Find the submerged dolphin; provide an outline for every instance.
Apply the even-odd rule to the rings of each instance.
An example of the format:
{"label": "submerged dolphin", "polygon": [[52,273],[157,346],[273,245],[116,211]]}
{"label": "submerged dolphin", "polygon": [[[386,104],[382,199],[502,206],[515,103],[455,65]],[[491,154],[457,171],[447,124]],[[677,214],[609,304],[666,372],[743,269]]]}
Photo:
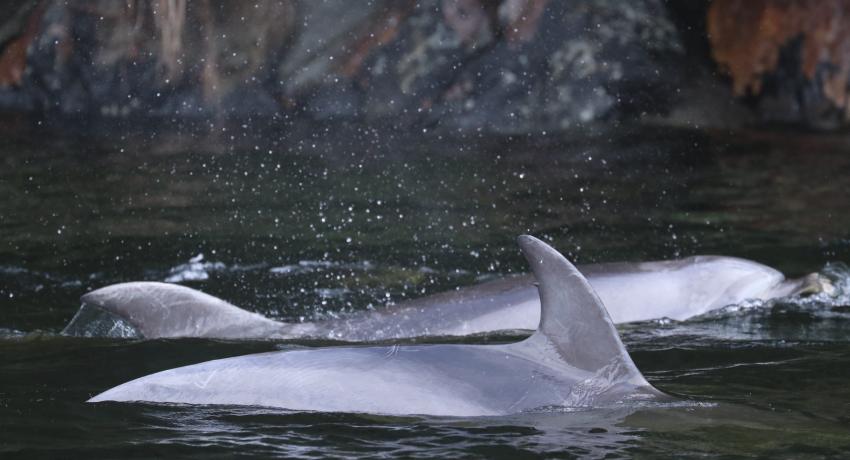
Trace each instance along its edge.
{"label": "submerged dolphin", "polygon": [[[344,318],[319,322],[281,323],[241,309],[222,300],[187,287],[167,283],[143,282],[122,283],[95,290],[82,296],[83,306],[63,332],[72,335],[161,338],[166,337],[196,337],[242,339],[281,338],[316,338],[349,341],[376,341],[432,336],[460,336],[508,330],[535,330],[540,319],[540,301],[531,275],[521,275],[405,302],[381,310],[358,313]],[[739,258],[714,256],[697,256],[671,261],[587,265],[579,268],[603,301],[615,324],[667,317],[682,320],[749,299],[764,300],[821,289],[822,280],[815,274],[800,279],[786,280],[780,272],[762,264]]]}
{"label": "submerged dolphin", "polygon": [[272,352],[211,361],[152,374],[115,387],[92,398],[88,402],[113,401],[136,401],[202,404],[256,405],[298,410],[406,415],[484,416],[564,408],[619,407],[645,401],[671,399],[647,383],[628,355],[602,302],[583,275],[555,250],[536,238],[521,235],[519,243],[538,281],[541,304],[541,320],[536,332],[522,342],[500,345],[443,345],[348,347]]}

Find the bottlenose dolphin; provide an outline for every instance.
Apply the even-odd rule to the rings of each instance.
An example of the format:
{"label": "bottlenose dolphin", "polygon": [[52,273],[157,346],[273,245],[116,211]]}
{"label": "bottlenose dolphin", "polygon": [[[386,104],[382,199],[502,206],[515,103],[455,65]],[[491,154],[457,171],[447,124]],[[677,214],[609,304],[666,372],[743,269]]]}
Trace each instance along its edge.
{"label": "bottlenose dolphin", "polygon": [[[246,311],[217,298],[184,286],[154,282],[136,282],[116,284],[95,290],[82,296],[82,307],[63,332],[70,335],[159,338],[168,337],[195,337],[241,339],[294,339],[313,338],[349,341],[379,341],[431,336],[461,336],[501,331],[535,330],[540,319],[539,297],[531,275],[520,275],[405,302],[379,310],[353,314],[343,318],[318,322],[283,323]],[[777,270],[749,260],[717,256],[696,256],[677,260],[635,263],[612,263],[580,266],[580,270],[604,302],[614,322],[621,323],[663,318],[682,320],[749,299],[765,300],[821,289],[824,282],[816,273],[800,279],[788,280]]]}
{"label": "bottlenose dolphin", "polygon": [[91,398],[88,402],[125,401],[202,404],[252,405],[325,412],[348,412],[401,415],[483,416],[568,408],[619,407],[650,401],[671,399],[648,383],[630,359],[602,302],[584,276],[557,251],[534,237],[522,236],[517,240],[539,284],[541,319],[535,334],[521,342],[499,345],[469,345],[445,344],[394,346],[346,347],[272,352],[211,361],[155,373],[118,386]]}

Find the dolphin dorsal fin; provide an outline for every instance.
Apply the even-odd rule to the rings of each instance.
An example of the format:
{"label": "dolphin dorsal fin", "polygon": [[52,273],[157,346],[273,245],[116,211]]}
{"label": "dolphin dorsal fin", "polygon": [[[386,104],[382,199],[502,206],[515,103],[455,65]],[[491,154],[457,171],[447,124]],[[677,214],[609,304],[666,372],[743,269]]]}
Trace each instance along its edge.
{"label": "dolphin dorsal fin", "polygon": [[544,242],[531,236],[523,235],[518,238],[518,242],[537,279],[541,305],[541,319],[538,329],[529,341],[544,340],[555,349],[565,364],[596,374],[615,363],[620,377],[638,384],[645,384],[645,380],[636,367],[624,347],[609,315],[602,302],[584,276],[562,255]]}

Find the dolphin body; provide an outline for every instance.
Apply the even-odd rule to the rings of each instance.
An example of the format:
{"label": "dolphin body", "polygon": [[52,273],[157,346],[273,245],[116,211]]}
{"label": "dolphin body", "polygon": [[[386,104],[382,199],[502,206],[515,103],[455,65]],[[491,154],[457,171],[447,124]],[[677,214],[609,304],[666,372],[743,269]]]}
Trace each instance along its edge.
{"label": "dolphin body", "polygon": [[[192,337],[235,339],[328,339],[355,342],[405,339],[428,336],[433,337],[463,336],[501,331],[534,331],[540,321],[540,300],[531,275],[520,275],[404,302],[381,310],[363,312],[338,319],[317,322],[283,323],[246,311],[217,298],[184,286],[154,282],[135,282],[112,285],[82,295],[82,307],[63,332],[70,335],[155,338]],[[695,256],[687,258],[667,261],[586,265],[579,268],[605,304],[615,324],[662,318],[682,320],[749,299],[763,300],[819,290],[829,286],[816,274],[789,281],[777,270],[749,260],[718,256]]]}
{"label": "dolphin body", "polygon": [[508,414],[542,410],[601,407],[620,407],[672,399],[650,385],[635,366],[620,340],[614,325],[602,302],[584,276],[557,251],[536,238],[521,235],[518,241],[539,283],[541,321],[535,333],[523,341],[501,345],[469,345],[445,344],[395,346],[343,347],[264,353],[211,361],[152,374],[115,387],[92,398],[88,402],[110,401],[268,406],[300,411],[345,412],[399,415],[478,416]]}

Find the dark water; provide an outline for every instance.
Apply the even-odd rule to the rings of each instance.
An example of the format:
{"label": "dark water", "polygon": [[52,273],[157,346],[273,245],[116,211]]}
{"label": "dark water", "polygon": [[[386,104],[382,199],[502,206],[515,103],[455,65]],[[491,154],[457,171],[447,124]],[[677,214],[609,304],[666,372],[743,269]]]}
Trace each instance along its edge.
{"label": "dark water", "polygon": [[[774,133],[734,133],[619,127],[510,138],[476,133],[406,132],[343,125],[279,124],[131,130],[121,126],[97,131],[47,128],[31,121],[5,120],[0,125],[0,431],[0,456],[89,457],[195,456],[205,458],[244,455],[325,458],[365,456],[522,458],[529,457],[790,457],[839,458],[850,455],[850,293],[850,199],[850,141],[839,136]],[[172,280],[197,288],[254,311],[288,321],[328,317],[469,284],[525,268],[513,239],[522,232],[544,237],[578,263],[654,259],[710,253],[750,257],[794,276],[818,270],[835,282],[839,295],[737,307],[683,323],[659,321],[620,328],[636,363],[654,385],[683,399],[675,407],[566,412],[472,419],[296,413],[260,408],[208,407],[83,403],[88,397],[127,380],[172,367],[246,353],[327,344],[193,340],[129,341],[70,338],[57,334],[76,311],[80,294],[106,284],[134,280]]]}

